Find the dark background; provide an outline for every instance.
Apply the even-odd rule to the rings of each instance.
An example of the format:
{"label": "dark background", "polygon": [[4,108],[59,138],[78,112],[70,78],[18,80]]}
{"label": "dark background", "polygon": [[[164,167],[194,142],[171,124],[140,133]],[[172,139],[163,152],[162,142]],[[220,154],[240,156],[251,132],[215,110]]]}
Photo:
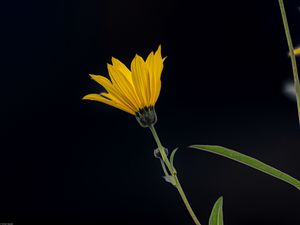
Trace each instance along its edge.
{"label": "dark background", "polygon": [[[211,154],[186,148],[190,144],[216,144],[232,148],[255,157],[300,179],[300,132],[297,118],[296,103],[282,94],[282,84],[293,77],[277,0],[229,1],[184,1],[94,0],[76,1],[8,1],[1,3],[1,106],[0,205],[0,222],[12,222],[16,225],[29,224],[63,224],[70,225],[123,224],[140,225],[165,224],[193,224],[175,188],[163,181],[159,161],[153,157],[154,142],[149,130],[141,128],[132,116],[103,104],[80,100],[85,95],[102,89],[88,77],[89,73],[107,75],[106,64],[113,55],[128,65],[136,52],[145,57],[161,43],[163,56],[168,56],[162,76],[162,90],[156,109],[159,120],[156,127],[164,145],[170,149],[181,146],[174,162],[182,184],[195,211],[203,225],[208,224],[208,218],[212,207],[218,196],[224,196],[224,219],[226,225],[294,225],[299,223],[299,191],[283,182],[234,162]],[[299,11],[300,1],[288,0],[286,6],[295,45],[300,44]]]}

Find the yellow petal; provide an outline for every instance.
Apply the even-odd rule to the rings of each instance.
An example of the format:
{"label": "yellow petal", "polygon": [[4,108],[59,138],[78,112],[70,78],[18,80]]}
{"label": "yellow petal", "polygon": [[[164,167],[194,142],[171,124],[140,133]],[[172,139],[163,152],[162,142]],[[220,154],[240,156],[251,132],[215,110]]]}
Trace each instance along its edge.
{"label": "yellow petal", "polygon": [[137,100],[135,91],[133,87],[121,71],[109,64],[107,64],[108,71],[114,86],[118,91],[124,100],[131,106],[133,110],[137,112],[139,109],[139,104]]}
{"label": "yellow petal", "polygon": [[156,93],[157,83],[157,78],[154,72],[154,54],[152,51],[148,56],[146,60],[146,64],[148,68],[148,71],[150,79],[150,103],[153,107],[155,102],[154,101]]}
{"label": "yellow petal", "polygon": [[94,75],[90,74],[91,78],[101,85],[102,86],[110,93],[116,97],[119,101],[120,102],[127,107],[133,109],[131,110],[135,110],[135,108],[131,105],[129,103],[124,97],[123,95],[118,88],[111,83],[107,78],[99,75]]}
{"label": "yellow petal", "polygon": [[112,64],[116,69],[120,70],[132,85],[133,85],[131,73],[129,69],[120,61],[117,59],[113,57],[112,58]]}
{"label": "yellow petal", "polygon": [[134,113],[130,108],[128,108],[125,106],[108,99],[98,94],[89,94],[85,96],[84,95],[83,100],[92,100],[96,101],[101,102],[114,107],[124,111],[133,115],[135,115],[135,111]]}
{"label": "yellow petal", "polygon": [[154,70],[154,74],[156,78],[156,87],[155,91],[156,91],[154,95],[154,103],[152,104],[155,104],[159,96],[161,88],[161,75],[163,68],[163,63],[165,58],[163,59],[161,55],[161,47],[160,45],[154,55],[154,64],[153,68]]}
{"label": "yellow petal", "polygon": [[300,55],[300,47],[295,49],[294,50],[294,54],[296,55]]}
{"label": "yellow petal", "polygon": [[113,57],[112,58],[112,66],[121,73],[122,73],[129,83],[130,89],[133,89],[133,91],[136,103],[140,106],[141,104],[138,97],[137,96],[134,84],[133,84],[131,71],[128,69],[126,65],[125,65],[119,60]]}
{"label": "yellow petal", "polygon": [[106,98],[107,99],[111,100],[116,103],[120,105],[126,107],[124,108],[129,108],[130,110],[134,112],[137,112],[131,108],[130,109],[129,107],[125,105],[121,102],[113,95],[111,93],[107,93],[103,92],[104,93],[100,93],[100,96],[102,96]]}
{"label": "yellow petal", "polygon": [[136,91],[136,93],[140,101],[142,107],[148,106],[150,93],[149,95],[149,80],[146,65],[144,61],[141,56],[136,55],[134,59],[132,60],[131,65],[131,70],[133,83]]}
{"label": "yellow petal", "polygon": [[105,77],[100,75],[96,75],[90,74],[91,79],[95,80],[98,83],[102,86],[109,92],[112,92],[110,91],[114,92],[114,88],[110,80]]}

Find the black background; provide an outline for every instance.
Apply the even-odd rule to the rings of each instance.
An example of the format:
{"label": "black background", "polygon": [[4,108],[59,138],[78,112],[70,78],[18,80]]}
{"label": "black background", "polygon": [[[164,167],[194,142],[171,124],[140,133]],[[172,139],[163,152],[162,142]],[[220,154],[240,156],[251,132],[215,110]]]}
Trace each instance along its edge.
{"label": "black background", "polygon": [[[107,75],[106,64],[112,55],[129,65],[136,52],[145,57],[161,43],[163,56],[168,56],[162,76],[162,91],[156,107],[159,120],[156,127],[164,145],[170,149],[181,147],[174,161],[182,184],[195,211],[203,225],[208,224],[208,218],[212,207],[218,196],[224,196],[224,219],[226,225],[299,225],[299,192],[294,188],[276,179],[221,157],[187,148],[190,144],[216,144],[232,148],[255,157],[300,179],[299,128],[295,103],[282,95],[282,84],[293,77],[278,5],[276,0],[230,1],[142,1],[136,0],[76,1],[8,1],[1,3],[1,106],[0,205],[0,222],[12,222],[16,224],[64,224],[68,225],[121,224],[141,225],[160,224],[193,224],[175,188],[163,181],[159,161],[153,157],[154,142],[149,130],[141,128],[132,116],[103,104],[80,100],[85,95],[102,89],[88,77],[89,73]],[[286,6],[295,45],[300,44],[299,9],[300,2],[288,0]]]}

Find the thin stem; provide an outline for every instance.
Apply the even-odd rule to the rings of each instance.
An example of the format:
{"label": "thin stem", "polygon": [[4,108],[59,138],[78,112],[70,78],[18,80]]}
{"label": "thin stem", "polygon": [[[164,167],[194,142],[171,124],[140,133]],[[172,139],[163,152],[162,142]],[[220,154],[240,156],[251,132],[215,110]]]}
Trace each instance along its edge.
{"label": "thin stem", "polygon": [[160,162],[165,175],[166,176],[170,176],[166,168],[164,161],[161,159],[160,158]]}
{"label": "thin stem", "polygon": [[289,49],[290,56],[292,64],[292,67],[294,79],[294,87],[295,89],[297,102],[298,114],[299,124],[300,122],[300,85],[299,81],[297,65],[296,58],[294,53],[294,49],[290,32],[287,18],[283,0],[279,0],[280,9],[284,27],[285,32],[288,45]]}
{"label": "thin stem", "polygon": [[196,225],[201,225],[195,214],[188,201],[186,196],[178,179],[176,171],[171,165],[171,164],[166,154],[155,129],[153,125],[152,125],[149,127],[157,144],[159,150],[162,157],[163,161],[167,167],[172,177],[174,178],[175,182],[175,186],[177,189],[188,211],[193,220]]}
{"label": "thin stem", "polygon": [[169,161],[167,156],[164,150],[164,148],[161,143],[156,131],[153,125],[152,125],[149,127],[155,140],[161,155],[163,160],[164,161],[166,165],[170,172],[171,170],[172,172],[172,168],[170,164],[171,163],[166,163]]}
{"label": "thin stem", "polygon": [[192,208],[189,203],[180,183],[176,174],[172,177],[174,177],[176,183],[176,187],[186,207],[195,224],[197,225],[201,225]]}

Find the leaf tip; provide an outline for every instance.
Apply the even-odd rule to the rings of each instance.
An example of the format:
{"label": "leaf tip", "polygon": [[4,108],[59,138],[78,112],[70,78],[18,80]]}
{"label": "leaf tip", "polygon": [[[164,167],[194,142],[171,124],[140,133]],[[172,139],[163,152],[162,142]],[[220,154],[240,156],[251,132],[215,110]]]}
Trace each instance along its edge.
{"label": "leaf tip", "polygon": [[223,205],[223,196],[220,196],[217,201],[220,202],[221,205]]}
{"label": "leaf tip", "polygon": [[189,145],[188,148],[196,148],[200,145]]}

